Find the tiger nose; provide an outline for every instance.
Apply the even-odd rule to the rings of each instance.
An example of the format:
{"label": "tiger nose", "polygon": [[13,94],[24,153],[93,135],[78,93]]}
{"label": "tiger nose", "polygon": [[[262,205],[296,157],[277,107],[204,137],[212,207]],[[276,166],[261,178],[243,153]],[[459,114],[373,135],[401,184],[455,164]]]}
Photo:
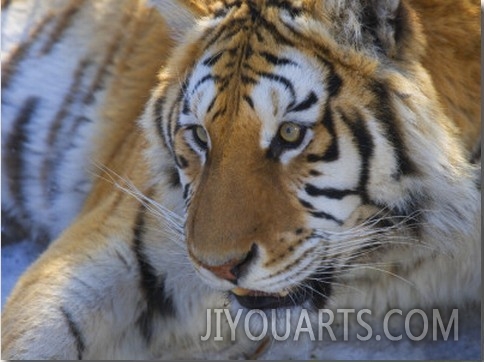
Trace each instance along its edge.
{"label": "tiger nose", "polygon": [[256,255],[257,251],[257,245],[253,244],[249,252],[242,257],[232,259],[226,263],[221,265],[212,266],[201,263],[201,266],[210,271],[219,278],[227,280],[236,284],[239,278],[247,269],[249,265]]}

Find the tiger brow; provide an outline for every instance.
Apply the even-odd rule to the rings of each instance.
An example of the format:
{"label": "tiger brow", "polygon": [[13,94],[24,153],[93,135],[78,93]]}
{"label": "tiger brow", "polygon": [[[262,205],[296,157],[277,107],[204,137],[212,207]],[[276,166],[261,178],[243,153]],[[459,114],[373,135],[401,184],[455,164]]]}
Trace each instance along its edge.
{"label": "tiger brow", "polygon": [[301,102],[297,104],[293,105],[291,105],[287,108],[286,113],[293,112],[300,112],[309,109],[317,103],[319,99],[316,95],[314,91],[311,91],[305,99]]}
{"label": "tiger brow", "polygon": [[299,64],[288,58],[284,57],[280,57],[276,55],[266,51],[263,51],[259,53],[268,63],[278,66],[285,65],[293,65],[299,67]]}

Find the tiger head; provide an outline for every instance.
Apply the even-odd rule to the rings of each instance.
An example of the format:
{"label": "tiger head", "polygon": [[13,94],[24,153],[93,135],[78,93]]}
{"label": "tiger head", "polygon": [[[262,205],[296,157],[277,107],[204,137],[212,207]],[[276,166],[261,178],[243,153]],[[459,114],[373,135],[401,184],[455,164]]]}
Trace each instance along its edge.
{"label": "tiger head", "polygon": [[417,17],[404,1],[322,1],[227,0],[223,1],[180,1],[177,6],[163,0],[159,5],[169,22],[174,10],[193,27],[183,37],[164,70],[143,118],[143,124],[151,143],[150,160],[157,175],[169,174],[168,169],[175,168],[184,201],[185,238],[190,259],[204,281],[214,288],[232,292],[242,305],[249,308],[267,308],[306,303],[321,307],[331,292],[333,282],[351,271],[350,266],[360,260],[372,263],[393,248],[404,250],[406,243],[414,243],[429,233],[422,225],[429,225],[446,233],[457,225],[465,230],[469,211],[471,182],[463,150],[455,136],[453,126],[442,112],[428,74],[419,62],[425,45]]}

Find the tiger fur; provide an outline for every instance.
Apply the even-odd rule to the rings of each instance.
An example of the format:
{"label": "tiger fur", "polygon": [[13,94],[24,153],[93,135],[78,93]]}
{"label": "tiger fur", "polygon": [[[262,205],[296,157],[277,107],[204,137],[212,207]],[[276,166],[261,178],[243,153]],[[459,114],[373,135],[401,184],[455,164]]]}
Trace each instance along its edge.
{"label": "tiger fur", "polygon": [[329,308],[371,308],[377,316],[391,309],[474,307],[480,303],[480,51],[479,4],[475,1],[444,2],[435,0],[299,1],[250,0],[200,1],[128,0],[58,1],[43,2],[2,1],[2,216],[6,239],[20,226],[33,236],[54,240],[17,283],[2,314],[2,359],[136,359],[198,357],[224,352],[231,356],[247,356],[255,347],[241,336],[238,343],[202,343],[207,308]]}

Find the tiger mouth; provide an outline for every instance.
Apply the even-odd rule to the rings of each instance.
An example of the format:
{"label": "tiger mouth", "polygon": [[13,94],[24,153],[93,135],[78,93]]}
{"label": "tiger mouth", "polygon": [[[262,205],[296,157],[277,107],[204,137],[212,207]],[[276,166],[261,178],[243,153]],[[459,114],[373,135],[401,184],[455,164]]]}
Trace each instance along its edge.
{"label": "tiger mouth", "polygon": [[231,294],[238,302],[242,306],[248,309],[258,309],[262,310],[283,308],[299,306],[308,301],[312,307],[319,309],[324,308],[325,304],[331,293],[331,280],[321,278],[321,275],[315,275],[310,276],[307,282],[294,288],[285,289],[278,293],[269,293],[261,291],[245,289],[238,287],[231,290]]}
{"label": "tiger mouth", "polygon": [[295,293],[288,290],[285,290],[279,293],[270,293],[254,290],[250,290],[237,287],[231,291],[232,294],[243,307],[250,309],[272,309],[297,305],[302,303],[306,300],[300,300],[300,293]]}

